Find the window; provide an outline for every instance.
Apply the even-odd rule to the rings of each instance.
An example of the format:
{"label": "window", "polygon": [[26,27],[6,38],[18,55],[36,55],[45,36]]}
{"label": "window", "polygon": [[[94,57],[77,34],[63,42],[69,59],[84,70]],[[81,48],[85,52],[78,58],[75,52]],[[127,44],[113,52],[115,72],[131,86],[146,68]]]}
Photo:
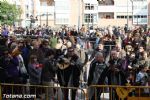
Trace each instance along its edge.
{"label": "window", "polygon": [[129,16],[130,20],[132,17],[133,16]]}
{"label": "window", "polygon": [[88,3],[89,4],[85,4],[85,10],[90,10],[90,4]]}
{"label": "window", "polygon": [[143,18],[147,18],[147,15],[144,15]]}
{"label": "window", "polygon": [[147,15],[134,15],[134,18],[147,18]]}
{"label": "window", "polygon": [[141,16],[141,18],[144,18],[144,16]]}
{"label": "window", "polygon": [[117,16],[117,19],[120,19],[121,17],[122,16]]}
{"label": "window", "polygon": [[91,10],[94,10],[94,6],[95,5],[91,4]]}
{"label": "window", "polygon": [[96,5],[88,3],[86,3],[85,6],[85,10],[92,10],[96,9]]}
{"label": "window", "polygon": [[85,17],[85,23],[89,23],[91,18],[90,15],[91,14],[85,14],[84,19]]}
{"label": "window", "polygon": [[121,16],[122,20],[124,17],[125,16]]}
{"label": "window", "polygon": [[137,16],[134,16],[134,18],[137,18]]}
{"label": "window", "polygon": [[121,15],[116,17],[118,18],[116,19],[127,19],[127,18],[131,19],[133,17],[131,16],[127,16]]}
{"label": "window", "polygon": [[92,23],[97,22],[97,14],[86,14],[85,13],[84,18],[85,23]]}
{"label": "window", "polygon": [[145,6],[143,6],[142,9],[147,9],[147,5]]}
{"label": "window", "polygon": [[106,15],[106,19],[110,19],[110,15]]}

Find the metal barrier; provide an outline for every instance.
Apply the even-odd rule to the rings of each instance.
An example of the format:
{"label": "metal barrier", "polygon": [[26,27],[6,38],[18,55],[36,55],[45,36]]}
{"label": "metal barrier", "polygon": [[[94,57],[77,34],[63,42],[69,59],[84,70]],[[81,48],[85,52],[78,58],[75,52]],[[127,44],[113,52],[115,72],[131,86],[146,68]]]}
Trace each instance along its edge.
{"label": "metal barrier", "polygon": [[0,100],[5,100],[5,99],[7,100],[12,99],[12,98],[16,100],[16,99],[27,100],[25,99],[44,100],[66,100],[67,97],[65,96],[68,96],[69,100],[73,100],[71,98],[73,97],[73,93],[75,93],[76,100],[86,100],[87,95],[86,94],[84,89],[73,87],[68,87],[52,86],[35,85],[28,85],[24,84],[26,85],[20,84],[6,84],[2,83],[1,85],[0,83]]}
{"label": "metal barrier", "polygon": [[[31,99],[38,100],[36,99],[40,97],[40,100],[66,100],[66,93],[68,93],[67,97],[68,95],[69,100],[75,100],[75,99],[71,99],[72,97],[72,90],[77,90],[76,92],[76,100],[150,100],[150,86],[127,86],[109,85],[93,85],[84,90],[84,89],[72,87],[68,87],[52,86],[34,85],[13,84],[0,84],[0,100],[14,99]],[[68,90],[68,92],[65,91]]]}
{"label": "metal barrier", "polygon": [[150,86],[126,86],[110,85],[93,85],[89,87],[88,90],[88,99],[91,100],[150,100]]}

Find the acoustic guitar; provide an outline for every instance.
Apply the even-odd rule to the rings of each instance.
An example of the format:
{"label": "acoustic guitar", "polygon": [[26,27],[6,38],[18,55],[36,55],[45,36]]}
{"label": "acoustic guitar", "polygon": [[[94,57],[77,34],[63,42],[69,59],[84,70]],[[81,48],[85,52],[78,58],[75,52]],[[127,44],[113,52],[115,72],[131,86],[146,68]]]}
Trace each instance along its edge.
{"label": "acoustic guitar", "polygon": [[67,68],[68,68],[71,63],[70,64],[70,59],[64,58],[63,57],[63,62],[61,63],[57,63],[57,65],[59,68],[59,69],[63,70]]}

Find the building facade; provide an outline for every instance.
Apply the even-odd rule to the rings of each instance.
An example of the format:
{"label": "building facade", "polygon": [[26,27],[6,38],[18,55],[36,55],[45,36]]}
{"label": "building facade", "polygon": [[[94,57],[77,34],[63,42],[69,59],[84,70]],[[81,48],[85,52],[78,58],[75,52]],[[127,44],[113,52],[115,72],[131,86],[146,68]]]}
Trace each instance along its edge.
{"label": "building facade", "polygon": [[[84,8],[85,6],[84,13],[84,23],[87,24],[92,23],[102,27],[110,25],[115,26],[124,26],[126,24],[130,27],[134,25],[147,25],[148,23],[148,0],[94,0],[90,1],[88,0],[84,0]],[[87,11],[89,15],[87,17]],[[96,2],[97,1],[99,2]],[[96,9],[98,10],[95,10]],[[87,20],[88,19],[90,20]]]}
{"label": "building facade", "polygon": [[54,19],[54,25],[76,25],[80,28],[82,24],[84,24],[88,26],[96,26],[105,27],[109,25],[116,26],[125,26],[125,23],[129,27],[140,25],[150,25],[149,19],[150,15],[149,17],[150,8],[149,6],[150,0],[54,0],[55,3],[54,8],[55,9],[54,14],[55,14]]}
{"label": "building facade", "polygon": [[126,23],[129,27],[130,27],[134,25],[150,25],[150,20],[149,22],[150,16],[150,0],[7,0],[10,2],[16,4],[16,6],[20,6],[23,11],[23,12],[20,19],[21,23],[20,25],[24,27],[30,25],[31,21],[30,15],[34,17],[32,18],[36,18],[35,23],[35,25],[43,25],[43,24],[51,26],[56,26],[67,25],[72,26],[77,25],[75,26],[81,27],[83,23],[84,24],[88,26],[96,26],[105,27],[109,25],[116,26],[125,26]]}

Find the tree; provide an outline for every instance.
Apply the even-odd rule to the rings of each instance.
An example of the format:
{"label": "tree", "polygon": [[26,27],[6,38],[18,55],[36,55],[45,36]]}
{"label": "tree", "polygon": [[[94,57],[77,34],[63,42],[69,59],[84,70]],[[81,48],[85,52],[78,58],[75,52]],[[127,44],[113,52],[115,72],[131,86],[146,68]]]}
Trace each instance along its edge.
{"label": "tree", "polygon": [[15,4],[10,4],[5,0],[1,0],[0,3],[0,21],[2,25],[4,24],[13,25],[16,20],[17,22],[17,18],[20,17],[22,11],[21,8],[18,7],[18,9]]}

